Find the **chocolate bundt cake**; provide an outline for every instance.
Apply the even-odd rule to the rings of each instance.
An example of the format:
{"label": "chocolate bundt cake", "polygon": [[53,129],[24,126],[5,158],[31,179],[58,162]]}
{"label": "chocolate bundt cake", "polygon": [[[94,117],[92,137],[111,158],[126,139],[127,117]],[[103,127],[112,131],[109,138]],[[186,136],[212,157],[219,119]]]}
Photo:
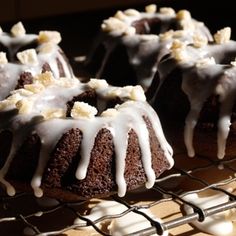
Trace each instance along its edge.
{"label": "chocolate bundt cake", "polygon": [[166,170],[173,166],[172,151],[163,134],[159,120],[155,112],[146,101],[143,90],[140,86],[112,87],[104,80],[91,79],[88,83],[82,83],[75,79],[68,80],[67,78],[54,79],[51,72],[46,72],[33,78],[33,84],[28,84],[18,90],[13,91],[11,96],[0,102],[0,182],[9,195],[14,195],[16,190],[28,191],[32,189],[37,197],[44,195],[69,200],[87,199],[92,197],[107,196],[117,192],[119,196],[124,196],[127,190],[132,190],[145,184],[147,188],[151,188],[154,184],[157,177]]}
{"label": "chocolate bundt cake", "polygon": [[212,37],[209,31],[202,22],[199,22],[192,18],[190,14],[187,10],[182,10],[176,13],[172,8],[161,8],[156,13],[156,5],[150,5],[146,7],[146,12],[140,12],[134,9],[130,9],[123,11],[118,11],[114,16],[104,20],[101,26],[101,31],[85,61],[85,66],[91,74],[97,78],[106,78],[112,85],[122,86],[130,84],[133,85],[139,84],[146,90],[150,85],[155,74],[159,60],[165,55],[169,53],[169,49],[174,39],[178,39],[185,42],[199,44],[202,42],[212,41]]}
{"label": "chocolate bundt cake", "polygon": [[[174,41],[170,50],[171,53],[161,59],[153,83],[157,88],[153,97],[152,104],[156,108],[165,131],[172,130],[172,134],[168,136],[173,145],[181,146],[176,139],[184,141],[188,155],[192,157],[195,153],[194,145],[196,148],[196,153],[213,157],[217,155],[220,159],[226,156],[235,156],[236,126],[236,108],[235,104],[236,94],[236,65],[235,61],[236,55],[236,41],[230,40],[231,29],[227,27],[218,31],[214,36],[215,41],[209,44],[205,43],[199,47],[186,43],[188,42]],[[176,131],[177,126],[180,132]],[[179,132],[181,137],[177,137]],[[173,135],[174,129],[176,134]]]}
{"label": "chocolate bundt cake", "polygon": [[39,32],[39,35],[33,34],[27,34],[21,22],[20,22],[11,27],[11,33],[4,33],[0,26],[0,100],[6,98],[13,89],[22,88],[26,84],[30,84],[36,74],[47,71],[51,71],[55,78],[64,77],[72,78],[73,76],[72,70],[65,55],[58,45],[61,40],[60,33],[55,31],[43,31]]}

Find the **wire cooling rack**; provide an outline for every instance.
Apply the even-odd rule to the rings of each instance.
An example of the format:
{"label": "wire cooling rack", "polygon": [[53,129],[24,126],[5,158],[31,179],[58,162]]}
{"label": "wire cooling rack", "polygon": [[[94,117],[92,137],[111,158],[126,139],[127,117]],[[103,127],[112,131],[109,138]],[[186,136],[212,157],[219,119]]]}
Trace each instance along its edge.
{"label": "wire cooling rack", "polygon": [[[65,232],[72,229],[82,230],[92,226],[97,233],[103,235],[109,235],[108,233],[97,226],[97,223],[123,216],[131,212],[143,215],[150,223],[150,227],[137,232],[134,232],[128,235],[151,235],[156,233],[161,234],[166,230],[169,230],[197,220],[202,222],[210,216],[236,207],[236,196],[228,186],[232,185],[236,180],[235,176],[236,170],[236,157],[220,160],[212,160],[206,157],[198,156],[198,166],[191,168],[174,167],[168,175],[162,177],[157,180],[155,185],[152,189],[152,199],[143,204],[137,204],[137,200],[133,202],[124,198],[112,197],[112,200],[119,202],[128,208],[120,214],[104,216],[94,221],[85,218],[81,212],[81,209],[86,209],[88,202],[80,201],[82,202],[66,203],[51,199],[50,205],[39,204],[39,201],[30,194],[20,193],[13,197],[9,197],[3,194],[0,195],[0,235],[7,235],[11,236],[20,235],[38,235],[42,236],[53,235],[64,235]],[[222,193],[229,196],[229,202],[217,205],[207,209],[203,209],[183,199],[186,195],[194,193],[200,194],[210,190]],[[170,220],[162,219],[163,223],[159,223],[148,216],[140,209],[150,209],[158,206],[164,203],[170,203],[173,202],[179,204],[180,214]],[[193,207],[193,214],[187,214],[181,211],[184,204]],[[52,221],[58,216],[63,219],[64,224]],[[17,234],[6,231],[13,228],[17,228],[20,233]],[[74,224],[76,218],[84,219],[84,223]],[[216,176],[220,175],[212,181],[209,177],[213,172]],[[45,228],[45,222],[50,222],[49,227]],[[186,185],[183,183],[189,183],[184,187],[178,187]],[[175,156],[182,155],[177,153]],[[24,208],[27,204],[27,209]]]}

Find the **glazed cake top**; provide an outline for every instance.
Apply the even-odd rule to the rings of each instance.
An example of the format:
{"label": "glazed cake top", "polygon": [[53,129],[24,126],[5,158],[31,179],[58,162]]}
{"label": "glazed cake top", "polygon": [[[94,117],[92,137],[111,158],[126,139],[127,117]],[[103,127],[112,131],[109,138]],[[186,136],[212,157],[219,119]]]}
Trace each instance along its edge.
{"label": "glazed cake top", "polygon": [[[225,155],[225,150],[227,138],[230,130],[231,118],[236,97],[236,65],[235,61],[236,55],[236,41],[230,40],[231,30],[229,27],[225,27],[214,35],[214,42],[210,43],[205,42],[198,45],[193,45],[183,41],[174,40],[170,49],[170,57],[162,60],[159,65],[159,72],[161,83],[163,83],[165,79],[175,68],[180,68],[182,76],[182,83],[181,87],[183,91],[187,96],[190,104],[190,110],[185,120],[185,126],[184,137],[189,156],[194,156],[195,154],[193,142],[194,129],[197,123],[201,111],[207,99],[212,95],[219,97],[220,106],[218,124],[217,122],[218,130],[217,136],[218,152],[217,157],[222,159]],[[157,89],[157,93],[161,87],[161,86]]]}
{"label": "glazed cake top", "polygon": [[0,26],[0,30],[0,100],[1,100],[8,96],[10,91],[15,89],[21,74],[24,72],[31,73],[32,77],[42,72],[43,68],[45,64],[49,65],[51,71],[52,71],[55,78],[60,78],[60,70],[58,66],[59,62],[66,77],[73,77],[73,73],[60,48],[58,45],[61,40],[61,36],[59,32],[55,31],[40,31],[38,35],[34,34],[27,34],[25,29],[22,23],[19,22],[11,27],[11,33],[3,32]]}
{"label": "glazed cake top", "polygon": [[[3,167],[0,171],[0,181],[6,186],[8,194],[13,195],[15,192],[14,187],[7,182],[4,177],[15,154],[27,135],[37,133],[42,143],[38,166],[32,179],[31,184],[36,196],[42,196],[43,192],[40,187],[43,173],[51,152],[62,135],[69,130],[79,128],[83,134],[83,139],[81,145],[81,158],[76,173],[77,179],[81,180],[85,178],[90,159],[91,152],[93,148],[95,139],[99,131],[104,128],[108,129],[112,134],[116,158],[116,180],[119,196],[124,196],[126,191],[126,185],[124,177],[126,150],[127,150],[129,132],[132,128],[138,136],[142,157],[142,161],[147,178],[146,187],[151,188],[155,182],[155,174],[152,168],[152,160],[150,147],[148,130],[145,122],[144,117],[149,119],[152,125],[158,140],[166,158],[169,163],[169,167],[173,167],[172,151],[163,134],[160,122],[154,110],[148,105],[143,91],[140,86],[136,86],[116,87],[108,85],[105,80],[100,80],[92,79],[87,83],[82,83],[75,79],[62,78],[55,80],[50,72],[46,72],[34,78],[34,83],[29,85],[25,85],[24,89],[13,91],[11,96],[0,102],[0,130],[10,130],[14,137],[11,151]],[[75,97],[89,90],[93,90],[96,94],[96,106],[84,102],[78,101],[74,103],[69,115],[67,104]],[[121,103],[112,108],[106,108],[109,101],[118,97]],[[24,128],[25,132],[21,132]]]}

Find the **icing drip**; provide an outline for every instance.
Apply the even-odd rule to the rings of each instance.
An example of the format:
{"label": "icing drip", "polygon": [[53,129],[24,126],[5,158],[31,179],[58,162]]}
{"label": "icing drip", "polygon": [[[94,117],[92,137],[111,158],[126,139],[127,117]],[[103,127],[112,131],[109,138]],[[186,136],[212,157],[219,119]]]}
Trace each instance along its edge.
{"label": "icing drip", "polygon": [[[98,86],[95,90],[99,99],[96,101],[103,104],[97,107],[107,107],[106,103],[112,98],[115,98],[119,93],[119,98],[124,102],[120,105],[118,105],[113,109],[116,115],[91,117],[91,118],[81,116],[77,113],[76,119],[64,117],[67,107],[66,104],[79,94],[87,91],[89,84],[82,84],[76,79],[72,79],[68,81],[62,78],[57,80],[50,79],[50,72],[42,76],[36,82],[37,86],[41,85],[43,88],[36,93],[26,93],[25,89],[17,90],[12,96],[16,95],[19,91],[19,97],[15,104],[13,103],[5,108],[3,108],[1,113],[14,109],[17,104],[25,105],[22,101],[26,101],[31,104],[30,110],[26,110],[21,114],[14,114],[6,119],[6,117],[0,118],[0,129],[7,129],[9,125],[14,133],[22,128],[23,123],[29,128],[25,130],[24,135],[36,133],[40,137],[41,143],[41,148],[37,167],[35,172],[31,181],[31,185],[37,197],[41,197],[43,193],[41,186],[42,177],[51,154],[60,138],[69,130],[78,128],[82,132],[83,136],[80,148],[80,160],[75,174],[77,179],[81,180],[86,178],[87,171],[90,161],[91,154],[94,146],[95,139],[99,131],[104,128],[109,129],[112,135],[116,159],[116,182],[118,189],[118,195],[122,197],[126,192],[126,182],[124,177],[126,152],[128,143],[129,131],[133,128],[138,137],[141,153],[141,159],[147,179],[146,187],[151,188],[155,182],[155,175],[152,164],[148,130],[144,118],[145,117],[150,120],[158,140],[166,158],[169,163],[169,168],[173,167],[172,150],[165,138],[158,118],[154,110],[143,100],[144,98],[141,93],[139,97],[142,101],[135,100],[131,100],[134,95],[136,90],[141,92],[140,89],[132,86],[122,88],[105,85],[102,89]],[[4,178],[8,170],[17,147],[12,154],[11,152],[4,166],[0,171],[0,182],[8,187],[8,183]],[[46,112],[52,110],[54,111],[63,109],[64,113],[56,113],[55,117],[43,117]],[[24,138],[20,137],[14,143],[18,144],[18,148],[23,142]],[[45,81],[49,81],[47,87],[44,86]],[[3,105],[7,100],[2,101]],[[11,101],[11,97],[7,98]]]}
{"label": "icing drip", "polygon": [[223,88],[220,84],[222,91],[218,91],[219,95],[220,93],[220,98],[221,104],[219,117],[218,126],[217,142],[218,144],[218,158],[221,159],[225,156],[226,142],[230,130],[231,120],[231,116],[236,97],[235,92],[236,86],[235,81],[236,83],[235,76],[235,68],[231,69],[231,73],[228,73],[228,74],[227,78],[223,77],[226,81]]}
{"label": "icing drip", "polygon": [[225,155],[226,142],[230,129],[230,127],[229,129],[231,123],[230,120],[230,116],[225,116],[227,117],[221,117],[218,122],[218,132],[217,137],[218,149],[218,153],[217,155],[219,159],[223,159]]}
{"label": "icing drip", "polygon": [[125,125],[131,121],[129,120],[125,120],[129,117],[122,117],[118,118],[119,122],[115,123],[112,130],[114,142],[116,157],[116,182],[118,186],[118,196],[122,197],[125,195],[126,191],[126,184],[124,176],[125,168],[125,162],[126,152],[128,144],[128,137],[129,127]]}
{"label": "icing drip", "polygon": [[[212,235],[221,236],[225,235],[230,236],[231,236],[235,235],[236,229],[235,224],[234,226],[235,216],[235,209],[233,209],[218,214],[206,217],[206,219],[202,222],[194,221],[193,224],[202,231],[203,231]],[[229,202],[229,196],[226,195],[222,193],[220,193],[204,197],[199,197],[197,193],[196,195],[194,192],[194,194],[190,194],[184,197],[184,200],[194,204],[203,209],[209,208],[217,205]],[[186,205],[184,207],[185,211],[189,214],[193,213],[193,209],[190,206]]]}
{"label": "icing drip", "polygon": [[43,192],[41,188],[40,189],[42,177],[51,153],[55,147],[56,144],[59,140],[62,134],[66,132],[70,127],[68,124],[56,119],[54,119],[48,121],[44,123],[42,123],[36,126],[36,132],[39,136],[41,141],[41,145],[42,145],[40,152],[38,165],[34,175],[31,182],[31,185],[34,191],[36,197],[41,197],[43,196]]}
{"label": "icing drip", "polygon": [[131,113],[133,117],[137,117],[136,119],[136,123],[132,123],[134,126],[133,130],[134,129],[139,138],[139,146],[141,147],[142,161],[143,166],[146,174],[147,176],[146,188],[152,188],[155,182],[155,173],[153,169],[152,168],[152,162],[150,146],[149,139],[149,134],[144,121],[141,117],[139,119],[139,114],[134,110],[132,111],[131,109]]}
{"label": "icing drip", "polygon": [[185,122],[184,135],[184,139],[187,150],[189,157],[194,157],[195,155],[195,151],[193,145],[193,139],[194,129],[197,123],[198,117],[204,102],[204,100],[198,101],[191,99],[190,100],[190,105],[191,107],[189,112],[186,118]]}
{"label": "icing drip", "polygon": [[[8,125],[4,122],[8,123],[10,120],[11,125],[7,128],[12,131],[13,134],[13,138],[9,155],[6,160],[3,166],[0,170],[0,183],[2,183],[6,188],[7,193],[11,196],[15,195],[15,190],[13,186],[7,181],[4,178],[7,173],[11,163],[18,149],[22,144],[26,137],[26,133],[27,133],[29,127],[27,126],[26,122],[31,120],[31,116],[27,117],[27,119],[23,120],[21,119],[23,118],[20,114],[19,117],[8,117],[7,116],[7,121],[3,122],[4,121],[1,121],[0,128],[0,132],[4,129],[5,125]],[[37,120],[35,119],[36,120],[32,120],[32,123]],[[6,119],[6,117],[3,117],[3,120]],[[22,130],[26,130],[23,133]]]}
{"label": "icing drip", "polygon": [[148,118],[149,118],[153,126],[156,136],[157,137],[161,147],[164,152],[165,156],[170,164],[170,168],[174,165],[174,161],[172,157],[173,153],[173,149],[172,148],[167,141],[162,130],[162,127],[158,116],[157,116],[155,111],[149,106],[148,106],[145,108],[148,115],[149,114]]}
{"label": "icing drip", "polygon": [[197,119],[199,112],[198,110],[197,115],[195,111],[190,111],[187,117],[185,122],[184,135],[184,140],[187,150],[188,156],[190,157],[194,157],[195,155],[195,151],[193,145],[193,135],[194,129],[197,123]]}
{"label": "icing drip", "polygon": [[[130,212],[121,217],[118,217],[111,220],[112,219],[105,220],[105,221],[108,225],[109,234],[116,236],[126,235],[145,229],[149,228],[151,226],[149,221],[145,218],[142,216],[136,213],[132,212]],[[117,202],[113,201],[103,201],[99,203],[94,207],[93,207],[89,215],[85,216],[84,217],[93,221],[94,221],[102,217],[110,215],[116,215],[121,214],[127,210],[127,208],[123,205]],[[158,218],[151,213],[150,210],[144,209],[140,209],[140,211],[144,213],[150,217],[154,220],[161,223],[161,219]],[[74,224],[80,224],[85,222],[79,218],[75,220]],[[104,222],[104,220],[102,223],[98,223],[97,225],[100,229],[101,228]],[[162,236],[167,236],[169,232],[164,232]]]}
{"label": "icing drip", "polygon": [[4,33],[0,35],[0,43],[4,45],[8,50],[9,56],[9,60],[14,61],[15,59],[15,55],[19,50],[21,48],[36,41],[37,39],[37,35],[31,34],[26,35],[19,37],[13,37],[10,35],[6,33]]}
{"label": "icing drip", "polygon": [[98,132],[101,128],[102,126],[100,122],[98,122],[91,120],[93,121],[87,122],[83,122],[83,126],[78,125],[78,128],[80,128],[83,134],[83,138],[81,146],[81,160],[77,169],[76,173],[76,177],[80,180],[84,179],[86,176],[87,170],[90,160],[91,153],[94,143],[96,136]]}

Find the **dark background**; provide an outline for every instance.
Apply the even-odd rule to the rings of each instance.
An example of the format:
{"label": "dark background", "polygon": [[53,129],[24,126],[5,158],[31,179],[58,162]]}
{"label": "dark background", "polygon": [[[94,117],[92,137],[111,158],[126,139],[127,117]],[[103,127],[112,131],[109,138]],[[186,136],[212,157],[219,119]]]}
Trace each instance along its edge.
{"label": "dark background", "polygon": [[11,26],[20,20],[22,21],[28,33],[37,33],[41,30],[58,30],[62,36],[61,46],[71,61],[73,57],[84,54],[87,52],[98,30],[103,19],[113,15],[117,10],[132,7],[143,11],[145,6],[151,3],[156,3],[158,7],[167,6],[173,7],[176,11],[180,9],[188,9],[194,18],[205,23],[213,33],[226,26],[230,26],[232,29],[232,38],[236,39],[236,23],[234,17],[236,12],[234,9],[232,0],[217,1],[187,0],[161,0],[157,1],[141,0],[66,0],[68,1],[46,0],[35,1],[29,0],[8,0],[0,4],[4,4],[0,8],[0,24],[3,30],[7,32],[10,30]]}

